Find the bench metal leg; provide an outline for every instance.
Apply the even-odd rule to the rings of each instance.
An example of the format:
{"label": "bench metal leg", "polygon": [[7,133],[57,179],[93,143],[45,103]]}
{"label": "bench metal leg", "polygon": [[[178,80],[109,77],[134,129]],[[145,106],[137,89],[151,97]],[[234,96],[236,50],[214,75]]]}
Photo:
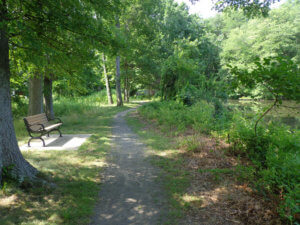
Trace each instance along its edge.
{"label": "bench metal leg", "polygon": [[60,134],[59,137],[62,137],[62,134],[60,130],[58,128],[57,130],[59,133]]}
{"label": "bench metal leg", "polygon": [[42,140],[43,144],[43,147],[45,147],[45,142],[41,136],[39,137],[31,137],[28,142],[28,147],[32,147],[30,145],[31,140],[34,139],[38,139]]}
{"label": "bench metal leg", "polygon": [[62,137],[62,134],[60,130],[58,130],[60,134],[60,137]]}

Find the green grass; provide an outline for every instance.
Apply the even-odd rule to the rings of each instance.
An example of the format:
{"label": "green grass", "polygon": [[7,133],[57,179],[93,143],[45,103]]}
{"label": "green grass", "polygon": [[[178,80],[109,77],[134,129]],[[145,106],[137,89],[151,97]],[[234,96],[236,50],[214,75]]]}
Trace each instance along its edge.
{"label": "green grass", "polygon": [[182,166],[183,164],[182,159],[183,158],[179,155],[183,153],[176,149],[176,144],[172,142],[172,138],[167,137],[152,129],[145,129],[145,125],[133,112],[126,117],[128,123],[134,131],[136,133],[141,137],[142,141],[152,149],[151,162],[156,166],[161,167],[161,173],[159,181],[163,183],[164,188],[168,198],[169,205],[169,209],[167,221],[165,224],[177,224],[178,219],[182,218],[184,212],[189,206],[188,202],[184,200],[185,189],[189,186],[190,182],[189,173]]}
{"label": "green grass", "polygon": [[[99,175],[105,164],[105,158],[107,153],[110,149],[111,139],[111,129],[112,119],[115,114],[128,108],[134,106],[133,104],[122,107],[113,107],[92,102],[78,105],[79,100],[72,105],[72,100],[69,99],[69,103],[65,107],[67,113],[56,113],[61,117],[64,122],[62,130],[63,134],[78,133],[88,133],[93,134],[84,145],[82,145],[78,151],[29,151],[23,152],[24,157],[41,172],[41,176],[49,182],[57,185],[57,188],[51,188],[47,185],[36,186],[33,188],[20,188],[13,182],[8,180],[0,191],[0,224],[6,225],[17,224],[40,224],[88,224],[96,201],[99,188],[100,179]],[[23,122],[21,118],[15,120],[15,127],[18,140],[20,141],[28,139]],[[63,106],[63,103],[58,101],[54,104]],[[71,107],[72,111],[68,111]]]}

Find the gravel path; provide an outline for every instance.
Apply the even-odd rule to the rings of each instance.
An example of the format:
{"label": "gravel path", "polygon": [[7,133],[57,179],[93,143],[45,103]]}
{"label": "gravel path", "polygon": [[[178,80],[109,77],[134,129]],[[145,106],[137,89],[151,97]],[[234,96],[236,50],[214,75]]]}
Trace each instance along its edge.
{"label": "gravel path", "polygon": [[103,175],[103,183],[99,195],[99,201],[95,208],[95,212],[92,221],[91,225],[125,225],[129,224],[144,225],[160,224],[163,223],[163,215],[166,210],[166,203],[164,195],[160,186],[156,179],[159,171],[148,162],[146,153],[147,147],[139,141],[138,136],[132,132],[125,121],[124,116],[133,109],[119,113],[115,116],[113,128],[113,147],[108,159],[109,164]]}

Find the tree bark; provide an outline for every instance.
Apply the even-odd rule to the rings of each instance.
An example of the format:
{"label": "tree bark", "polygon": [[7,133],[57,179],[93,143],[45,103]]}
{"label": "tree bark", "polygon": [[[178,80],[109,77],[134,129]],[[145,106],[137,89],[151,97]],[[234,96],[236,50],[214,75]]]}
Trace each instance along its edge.
{"label": "tree bark", "polygon": [[105,61],[105,56],[103,52],[102,56],[103,64],[103,68],[105,80],[107,94],[108,102],[109,104],[113,104],[113,100],[111,92],[110,84],[109,83],[109,79],[107,75],[106,67],[105,63],[106,59]]}
{"label": "tree bark", "polygon": [[117,106],[123,106],[122,95],[121,87],[120,70],[120,56],[117,56],[116,59],[116,88],[117,102]]}
{"label": "tree bark", "polygon": [[39,75],[37,72],[34,77],[29,78],[29,102],[28,115],[34,115],[38,114],[43,113],[43,82],[42,75]]}
{"label": "tree bark", "polygon": [[45,107],[45,111],[49,119],[54,119],[55,117],[53,107],[53,103],[52,86],[52,79],[53,75],[51,74],[49,74],[50,77],[45,76],[44,81],[44,91]]}
{"label": "tree bark", "polygon": [[[13,122],[13,117],[11,107],[10,82],[9,57],[9,47],[7,33],[6,34],[7,28],[5,25],[6,11],[6,6],[4,1],[0,8],[0,23],[2,23],[0,30],[0,162],[0,166],[6,167],[13,165],[12,174],[17,178],[21,180],[25,177],[31,179],[35,178],[38,171],[30,164],[24,159],[19,149],[15,133]],[[0,174],[2,171],[0,169]]]}

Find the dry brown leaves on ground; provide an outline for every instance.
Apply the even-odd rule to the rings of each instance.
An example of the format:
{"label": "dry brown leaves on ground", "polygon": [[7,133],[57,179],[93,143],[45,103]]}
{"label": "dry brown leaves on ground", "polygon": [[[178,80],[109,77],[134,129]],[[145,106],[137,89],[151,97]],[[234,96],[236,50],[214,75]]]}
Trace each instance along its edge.
{"label": "dry brown leaves on ground", "polygon": [[[270,202],[264,200],[256,194],[248,186],[237,181],[236,176],[234,172],[238,162],[237,158],[226,153],[229,146],[223,142],[212,138],[199,135],[192,135],[193,142],[198,143],[198,147],[193,146],[193,150],[188,150],[186,145],[181,145],[181,149],[185,149],[184,160],[184,168],[189,171],[192,177],[190,186],[187,191],[186,196],[193,196],[189,199],[198,199],[198,204],[190,204],[191,206],[187,213],[187,217],[179,223],[186,224],[217,225],[236,224],[259,225],[282,224],[276,211],[276,206]],[[184,136],[179,138],[179,142],[187,143],[184,140],[191,137]]]}

